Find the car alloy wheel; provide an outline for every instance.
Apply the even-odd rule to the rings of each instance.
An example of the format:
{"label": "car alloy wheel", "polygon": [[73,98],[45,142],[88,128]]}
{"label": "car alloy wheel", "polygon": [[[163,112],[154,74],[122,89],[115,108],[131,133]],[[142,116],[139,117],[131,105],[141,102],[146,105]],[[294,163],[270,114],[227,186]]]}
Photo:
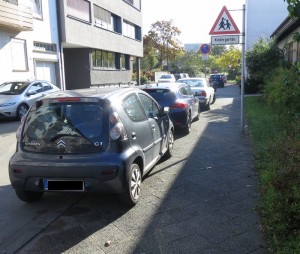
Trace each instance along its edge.
{"label": "car alloy wheel", "polygon": [[21,104],[17,109],[17,118],[20,119],[26,114],[29,108],[28,107],[26,104]]}
{"label": "car alloy wheel", "polygon": [[141,175],[139,167],[135,164],[132,167],[131,183],[130,184],[131,194],[133,199],[136,200],[139,198],[141,186]]}
{"label": "car alloy wheel", "polygon": [[140,169],[138,165],[136,164],[132,164],[130,170],[130,174],[129,174],[127,187],[125,191],[119,195],[120,200],[122,204],[129,206],[134,206],[138,201],[141,191],[141,186],[142,178]]}
{"label": "car alloy wheel", "polygon": [[192,123],[191,117],[191,113],[189,113],[186,126],[185,125],[184,132],[185,134],[189,134],[191,129],[191,121]]}
{"label": "car alloy wheel", "polygon": [[174,135],[172,131],[173,130],[170,130],[168,135],[167,146],[168,146],[165,155],[166,158],[169,158],[173,156],[174,142]]}

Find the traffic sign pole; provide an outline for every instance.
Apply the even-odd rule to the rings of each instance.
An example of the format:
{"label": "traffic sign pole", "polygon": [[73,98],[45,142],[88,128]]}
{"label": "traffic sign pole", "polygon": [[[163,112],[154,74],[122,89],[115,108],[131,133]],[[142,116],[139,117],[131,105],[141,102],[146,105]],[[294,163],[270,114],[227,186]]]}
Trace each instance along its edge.
{"label": "traffic sign pole", "polygon": [[245,73],[245,37],[246,39],[245,30],[245,5],[243,5],[243,12],[242,37],[242,56],[241,75],[241,129],[243,134],[245,132],[244,115],[244,91]]}

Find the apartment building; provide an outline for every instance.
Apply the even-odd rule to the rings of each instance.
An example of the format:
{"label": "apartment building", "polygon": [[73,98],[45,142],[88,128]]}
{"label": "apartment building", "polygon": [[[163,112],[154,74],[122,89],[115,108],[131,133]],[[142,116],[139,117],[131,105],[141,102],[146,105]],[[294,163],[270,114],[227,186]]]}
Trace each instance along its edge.
{"label": "apartment building", "polygon": [[56,1],[28,0],[0,0],[0,83],[10,80],[26,80],[43,79],[48,80],[59,86],[61,85],[60,78],[60,60],[57,46],[59,43],[56,12]]}
{"label": "apartment building", "polygon": [[0,82],[19,79],[45,79],[51,81],[63,89],[69,89],[88,88],[95,85],[127,83],[131,81],[134,65],[139,75],[140,59],[143,55],[141,0],[117,0],[111,1],[101,0],[0,0],[0,67],[1,71]]}
{"label": "apartment building", "polygon": [[130,82],[132,79],[133,66],[134,60],[139,63],[139,59],[143,56],[142,27],[141,0],[116,0],[112,1],[102,0],[65,0],[63,1],[57,0],[58,10],[58,16],[60,31],[60,46],[63,62],[65,89],[83,88],[98,85],[114,83],[114,84]]}

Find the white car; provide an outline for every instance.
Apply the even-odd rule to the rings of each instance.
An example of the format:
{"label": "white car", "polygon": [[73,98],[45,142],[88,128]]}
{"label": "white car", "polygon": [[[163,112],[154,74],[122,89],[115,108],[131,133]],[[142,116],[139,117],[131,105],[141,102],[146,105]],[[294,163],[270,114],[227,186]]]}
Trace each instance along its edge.
{"label": "white car", "polygon": [[182,78],[184,79],[179,79],[177,82],[189,84],[194,94],[199,100],[201,105],[205,110],[209,110],[210,109],[210,105],[215,102],[216,98],[215,90],[214,89],[205,78]]}
{"label": "white car", "polygon": [[51,83],[47,81],[39,80],[33,81],[16,81],[6,82],[0,85],[0,118],[12,118],[21,119],[25,115],[28,110],[35,102],[35,101],[44,96],[53,92],[60,91],[58,87]]}
{"label": "white car", "polygon": [[163,83],[163,82],[167,83],[165,82],[169,83],[172,82],[176,82],[176,79],[174,75],[172,74],[166,74],[162,75],[158,80],[158,83]]}

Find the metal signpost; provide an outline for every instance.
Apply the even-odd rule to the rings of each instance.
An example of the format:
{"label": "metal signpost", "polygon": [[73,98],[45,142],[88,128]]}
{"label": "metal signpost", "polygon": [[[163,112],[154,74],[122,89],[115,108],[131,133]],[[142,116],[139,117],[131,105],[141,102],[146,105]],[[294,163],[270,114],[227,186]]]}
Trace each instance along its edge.
{"label": "metal signpost", "polygon": [[[224,6],[221,11],[214,24],[210,31],[209,35],[218,35],[211,37],[211,45],[222,45],[235,44],[239,44],[239,38],[240,32],[226,7]],[[241,33],[242,39],[242,55],[241,76],[241,129],[244,134],[244,91],[245,69],[245,5],[243,5],[243,22],[242,35]]]}

